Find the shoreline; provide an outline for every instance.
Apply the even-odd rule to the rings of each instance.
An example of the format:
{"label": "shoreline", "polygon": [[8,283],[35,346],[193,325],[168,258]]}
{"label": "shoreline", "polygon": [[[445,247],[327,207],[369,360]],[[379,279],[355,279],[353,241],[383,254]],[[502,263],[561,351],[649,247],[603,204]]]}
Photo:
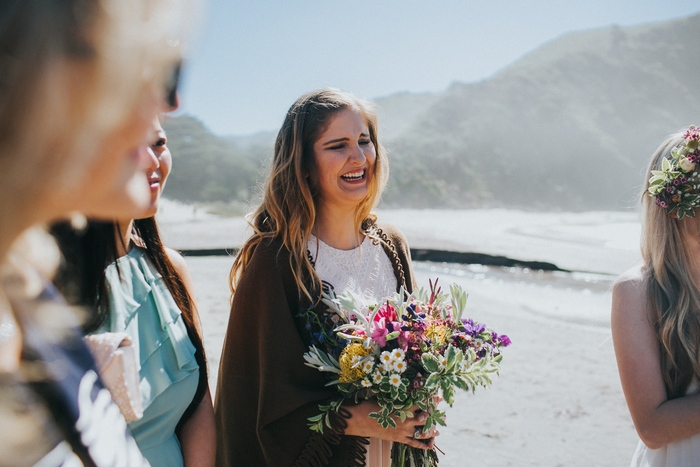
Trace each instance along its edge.
{"label": "shoreline", "polygon": [[[641,229],[637,213],[633,211],[548,212],[542,213],[502,209],[446,210],[426,210],[397,209],[376,211],[381,220],[398,228],[404,235],[413,250],[443,251],[458,254],[471,254],[497,258],[509,258],[521,263],[538,263],[551,264],[564,271],[587,271],[618,275],[640,262],[639,240]],[[178,250],[213,250],[220,251],[240,247],[251,233],[244,217],[219,217],[196,207],[166,200],[158,216],[165,244]]]}

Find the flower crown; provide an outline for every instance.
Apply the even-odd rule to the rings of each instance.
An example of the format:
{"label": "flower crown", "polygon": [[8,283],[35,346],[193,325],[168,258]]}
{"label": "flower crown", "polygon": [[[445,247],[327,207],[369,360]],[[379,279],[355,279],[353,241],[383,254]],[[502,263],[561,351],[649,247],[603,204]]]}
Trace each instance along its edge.
{"label": "flower crown", "polygon": [[694,217],[694,207],[700,207],[700,175],[696,170],[696,164],[700,162],[700,152],[698,148],[700,141],[700,128],[691,125],[684,135],[684,141],[671,151],[671,159],[663,157],[661,170],[651,170],[652,176],[649,180],[648,193],[655,198],[656,205],[666,210],[667,214],[680,219],[684,217]]}

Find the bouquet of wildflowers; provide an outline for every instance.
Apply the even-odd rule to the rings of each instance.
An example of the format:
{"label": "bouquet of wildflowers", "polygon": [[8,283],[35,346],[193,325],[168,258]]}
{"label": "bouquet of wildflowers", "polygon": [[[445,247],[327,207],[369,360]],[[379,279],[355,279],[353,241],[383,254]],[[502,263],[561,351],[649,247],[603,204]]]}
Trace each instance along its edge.
{"label": "bouquet of wildflowers", "polygon": [[[489,386],[492,382],[492,376],[499,373],[501,357],[500,349],[511,344],[507,336],[497,334],[484,326],[462,316],[468,295],[457,285],[451,285],[449,295],[435,285],[431,281],[429,292],[422,288],[409,296],[402,292],[376,305],[362,308],[351,294],[336,297],[332,293],[324,295],[323,301],[329,308],[327,315],[320,318],[311,311],[306,313],[307,329],[313,330],[312,344],[304,357],[307,365],[329,374],[329,385],[336,385],[339,397],[328,404],[319,406],[321,414],[309,418],[311,430],[323,432],[325,426],[330,427],[330,411],[337,411],[346,400],[358,401],[374,398],[382,410],[370,414],[383,428],[396,427],[395,417],[403,421],[415,415],[410,409],[416,405],[427,414],[423,429],[425,433],[437,424],[445,426],[445,413],[437,409],[436,395],[440,394],[451,407],[456,389],[475,391],[477,386]],[[395,442],[392,454],[392,466],[437,466],[437,454],[432,450],[421,450]],[[330,330],[323,330],[324,325],[331,325]]]}

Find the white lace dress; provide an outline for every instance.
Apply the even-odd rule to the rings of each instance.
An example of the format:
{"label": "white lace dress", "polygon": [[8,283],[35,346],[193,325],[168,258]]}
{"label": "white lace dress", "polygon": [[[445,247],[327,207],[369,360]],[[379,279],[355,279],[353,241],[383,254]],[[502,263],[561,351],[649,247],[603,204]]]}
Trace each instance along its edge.
{"label": "white lace dress", "polygon": [[[367,305],[375,303],[384,298],[393,295],[397,289],[397,281],[391,261],[385,252],[381,244],[375,244],[366,236],[359,247],[349,250],[338,250],[328,245],[312,235],[307,245],[315,264],[315,268],[321,279],[332,285],[337,295],[347,291],[352,292],[358,300]],[[375,438],[370,438],[366,459],[366,467],[390,467],[391,442]]]}
{"label": "white lace dress", "polygon": [[[630,467],[693,467],[700,466],[700,433],[667,445],[659,449],[650,449],[640,440],[632,460]],[[700,385],[697,380],[693,380],[685,395],[691,395],[700,392]]]}

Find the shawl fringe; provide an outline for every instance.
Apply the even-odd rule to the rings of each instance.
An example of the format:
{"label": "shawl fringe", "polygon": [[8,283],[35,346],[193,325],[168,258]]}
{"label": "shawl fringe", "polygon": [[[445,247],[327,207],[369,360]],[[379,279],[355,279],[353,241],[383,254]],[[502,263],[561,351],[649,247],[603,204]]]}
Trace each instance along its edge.
{"label": "shawl fringe", "polygon": [[333,456],[333,447],[340,445],[341,441],[344,441],[346,448],[346,456],[344,460],[343,466],[352,467],[365,467],[366,446],[370,443],[368,438],[351,436],[344,436],[344,432],[347,427],[347,419],[351,417],[350,411],[342,407],[336,412],[330,412],[331,424],[333,428],[325,434],[314,432],[310,437],[302,452],[292,467],[323,467],[328,465]]}

